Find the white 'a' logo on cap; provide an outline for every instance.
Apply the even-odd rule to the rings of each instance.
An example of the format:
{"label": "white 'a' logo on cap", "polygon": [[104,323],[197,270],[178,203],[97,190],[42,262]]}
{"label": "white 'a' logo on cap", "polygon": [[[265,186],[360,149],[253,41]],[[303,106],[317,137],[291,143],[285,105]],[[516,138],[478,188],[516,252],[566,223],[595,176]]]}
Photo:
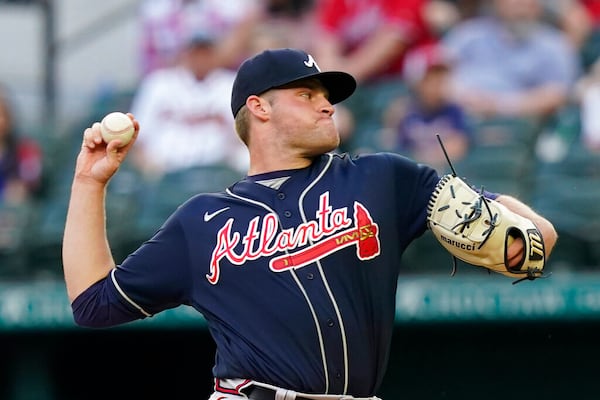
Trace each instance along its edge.
{"label": "white 'a' logo on cap", "polygon": [[320,73],[321,71],[319,67],[312,56],[312,55],[309,54],[308,56],[308,60],[303,62],[305,65],[310,68],[315,67]]}

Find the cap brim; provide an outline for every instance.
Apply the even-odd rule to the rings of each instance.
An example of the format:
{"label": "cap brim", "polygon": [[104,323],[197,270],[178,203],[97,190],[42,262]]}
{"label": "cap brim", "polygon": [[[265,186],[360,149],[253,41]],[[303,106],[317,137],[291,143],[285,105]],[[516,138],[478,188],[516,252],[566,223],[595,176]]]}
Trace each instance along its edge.
{"label": "cap brim", "polygon": [[293,83],[304,80],[314,78],[319,80],[327,90],[329,94],[329,100],[331,104],[336,104],[346,99],[352,95],[356,89],[357,83],[354,77],[347,73],[339,71],[328,71],[315,74],[310,74],[286,83],[287,84]]}

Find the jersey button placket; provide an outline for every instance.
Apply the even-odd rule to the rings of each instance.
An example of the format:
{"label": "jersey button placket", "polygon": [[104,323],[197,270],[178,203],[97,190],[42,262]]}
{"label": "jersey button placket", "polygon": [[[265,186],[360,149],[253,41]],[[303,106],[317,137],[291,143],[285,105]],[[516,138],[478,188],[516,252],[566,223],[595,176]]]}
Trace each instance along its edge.
{"label": "jersey button placket", "polygon": [[[280,200],[285,200],[286,198],[286,197],[285,193],[281,192],[278,192],[277,194],[277,198]],[[289,218],[292,216],[292,212],[288,210],[285,210],[283,213],[284,217]]]}

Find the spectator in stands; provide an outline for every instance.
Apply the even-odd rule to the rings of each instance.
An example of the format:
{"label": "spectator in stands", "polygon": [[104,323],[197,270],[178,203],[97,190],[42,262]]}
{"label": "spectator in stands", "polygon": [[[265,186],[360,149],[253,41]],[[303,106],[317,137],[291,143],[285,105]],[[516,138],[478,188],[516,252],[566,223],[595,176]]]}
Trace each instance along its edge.
{"label": "spectator in stands", "polygon": [[402,64],[406,50],[416,46],[434,41],[434,35],[426,23],[424,12],[427,0],[377,0],[368,2],[359,0],[320,0],[316,9],[318,40],[313,44],[315,55],[325,69],[346,68],[361,84],[377,80],[389,78],[397,79],[402,69]]}
{"label": "spectator in stands", "polygon": [[441,37],[452,27],[465,17],[466,9],[462,8],[463,6],[459,0],[426,0],[423,12],[425,21],[426,24],[437,38]]}
{"label": "spectator in stands", "polygon": [[540,0],[492,0],[490,14],[462,21],[453,28],[444,36],[443,43],[454,59],[453,88],[454,99],[473,115],[484,118],[499,116],[536,118],[544,118],[561,108],[567,101],[580,70],[579,60],[575,49],[566,34],[543,20]]}
{"label": "spectator in stands", "polygon": [[[583,67],[587,71],[595,62],[600,56],[600,1],[596,0],[579,0],[578,2],[585,9],[587,17],[589,21],[586,26],[589,30],[583,39],[581,44],[580,51]],[[579,19],[584,19],[584,16]],[[581,28],[579,31],[583,31]]]}
{"label": "spectator in stands", "polygon": [[577,83],[575,93],[576,104],[579,106],[581,127],[580,138],[583,144],[593,152],[600,153],[600,61],[600,57],[593,65],[592,65],[587,74],[581,77]]}
{"label": "spectator in stands", "polygon": [[464,20],[479,16],[482,12],[484,8],[484,4],[488,4],[486,0],[447,0],[454,3],[460,15],[459,19]]}
{"label": "spectator in stands", "polygon": [[252,23],[260,8],[258,1],[238,0],[146,0],[141,3],[140,10],[140,16],[142,43],[142,72],[143,76],[159,68],[169,67],[175,65],[186,39],[192,32],[200,27],[220,39],[221,46],[219,54],[223,65],[234,64],[238,61],[238,41],[243,38],[247,29],[247,25]]}
{"label": "spectator in stands", "polygon": [[142,53],[143,75],[162,67],[174,65],[186,38],[190,32],[200,28],[213,34],[219,40],[218,53],[219,65],[227,68],[236,69],[243,60],[256,53],[257,42],[255,36],[263,39],[266,32],[278,43],[284,42],[286,47],[308,48],[313,38],[311,34],[314,26],[313,15],[315,0],[233,0],[225,2],[218,0],[146,0],[142,5],[140,15],[142,30]]}
{"label": "spectator in stands", "polygon": [[544,19],[551,23],[559,29],[565,32],[567,37],[578,52],[581,49],[591,33],[594,25],[593,18],[591,11],[586,4],[586,0],[541,0],[544,11]]}
{"label": "spectator in stands", "polygon": [[235,70],[239,66],[239,62],[268,48],[286,47],[297,48],[309,48],[313,39],[312,33],[314,26],[314,5],[316,0],[254,0],[255,7],[252,13],[248,13],[237,25],[221,46],[221,54],[236,54],[237,58],[230,57],[230,61],[227,65]]}
{"label": "spectator in stands", "polygon": [[42,152],[38,143],[32,139],[20,134],[16,123],[13,109],[7,88],[0,87],[0,204],[21,204],[34,199],[39,193],[42,187]]}
{"label": "spectator in stands", "polygon": [[449,82],[452,65],[439,46],[431,45],[411,51],[407,56],[404,71],[404,78],[410,90],[408,95],[403,95],[391,103],[385,114],[383,134],[384,147],[408,156],[421,162],[428,163],[441,172],[448,169],[448,164],[436,136],[439,135],[452,162],[461,160],[469,151],[472,133],[464,110],[449,99]]}
{"label": "spectator in stands", "polygon": [[218,42],[211,33],[200,31],[190,36],[181,52],[179,62],[176,66],[156,70],[143,80],[134,97],[131,110],[136,116],[144,130],[144,134],[140,136],[133,154],[135,165],[144,172],[147,178],[156,179],[168,172],[199,165],[216,164],[225,164],[241,171],[246,171],[248,161],[245,149],[235,132],[228,98],[222,93],[230,93],[235,75],[232,70],[221,67],[217,48]]}
{"label": "spectator in stands", "polygon": [[[597,8],[593,3],[598,3],[597,0],[541,0],[541,5],[543,9],[543,20],[552,24],[565,32],[573,45],[577,48],[581,46],[588,36],[591,30],[593,23],[593,8]],[[446,0],[455,2],[462,19],[466,19],[476,17],[489,12],[491,2],[483,0]]]}
{"label": "spectator in stands", "polygon": [[351,101],[345,103],[357,123],[351,136],[342,143],[342,149],[346,151],[373,150],[378,146],[372,132],[381,128],[381,110],[403,85],[401,74],[405,53],[409,50],[420,45],[435,42],[436,38],[434,31],[427,23],[426,12],[429,0],[376,0],[372,1],[352,0],[318,0],[315,11],[315,20],[316,26],[311,50],[323,69],[343,69],[353,74],[359,83],[359,87]]}

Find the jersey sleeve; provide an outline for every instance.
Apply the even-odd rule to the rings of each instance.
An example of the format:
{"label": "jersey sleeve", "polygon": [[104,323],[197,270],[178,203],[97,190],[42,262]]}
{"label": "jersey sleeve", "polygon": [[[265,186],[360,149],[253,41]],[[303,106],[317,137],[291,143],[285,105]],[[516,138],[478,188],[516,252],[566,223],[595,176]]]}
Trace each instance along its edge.
{"label": "jersey sleeve", "polygon": [[187,297],[191,283],[187,243],[177,213],[171,216],[154,236],[139,247],[135,252],[131,254],[104,279],[93,285],[76,298],[72,305],[75,320],[80,326],[97,327],[108,327],[151,316],[165,310],[184,304],[188,304]]}
{"label": "jersey sleeve", "polygon": [[114,273],[114,279],[115,283],[123,293],[138,305],[144,308],[148,313],[153,314],[182,304],[186,304],[191,282],[188,242],[179,219],[179,210],[171,216],[154,236],[124,260],[122,264],[117,267]]}

